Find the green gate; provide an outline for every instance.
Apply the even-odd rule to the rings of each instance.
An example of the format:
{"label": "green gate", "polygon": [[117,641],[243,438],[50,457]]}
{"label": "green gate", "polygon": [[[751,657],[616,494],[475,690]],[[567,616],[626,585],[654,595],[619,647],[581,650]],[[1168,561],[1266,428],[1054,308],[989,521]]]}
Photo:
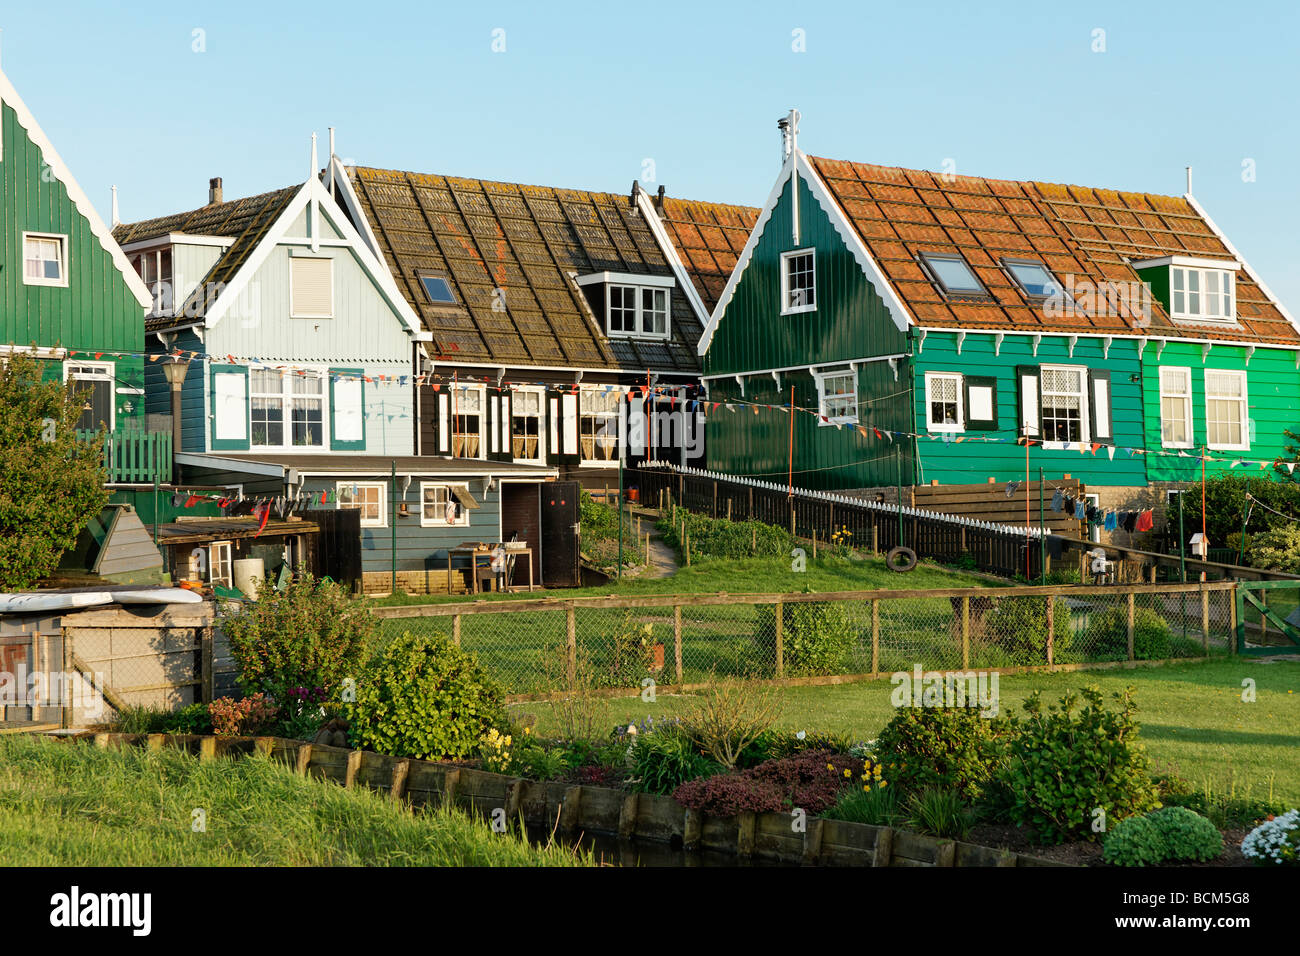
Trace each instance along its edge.
{"label": "green gate", "polygon": [[[1300,618],[1300,580],[1278,581],[1237,581],[1235,589],[1235,652],[1242,655],[1269,655],[1300,650],[1300,626],[1291,622]],[[1260,645],[1247,648],[1246,641],[1248,624],[1258,620]],[[1271,633],[1275,633],[1286,639],[1290,645],[1263,645],[1263,640]]]}

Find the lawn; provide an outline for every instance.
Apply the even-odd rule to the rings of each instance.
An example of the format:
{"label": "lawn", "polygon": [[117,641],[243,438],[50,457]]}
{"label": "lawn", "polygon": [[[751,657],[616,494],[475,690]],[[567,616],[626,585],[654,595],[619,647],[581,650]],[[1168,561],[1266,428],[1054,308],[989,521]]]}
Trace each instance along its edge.
{"label": "lawn", "polygon": [[[1020,714],[1022,702],[1036,689],[1051,703],[1066,691],[1096,684],[1107,694],[1135,685],[1142,733],[1155,769],[1171,769],[1199,786],[1209,781],[1215,789],[1235,786],[1239,795],[1248,790],[1255,797],[1268,797],[1270,785],[1276,798],[1300,806],[1300,662],[1264,662],[1257,659],[1221,659],[1121,670],[1004,676],[1000,681],[1001,713]],[[890,681],[880,680],[839,686],[790,688],[780,691],[785,710],[778,725],[791,730],[844,732],[864,740],[873,739],[893,715]],[[654,704],[623,697],[608,702],[610,724],[684,713],[694,703],[691,697],[660,695]],[[530,703],[513,706],[513,712],[537,714],[541,733],[555,732],[546,703]],[[1257,701],[1242,702],[1242,681],[1255,680]]]}
{"label": "lawn", "polygon": [[[589,864],[591,859],[558,847],[536,848],[457,811],[413,812],[368,789],[347,790],[333,783],[302,778],[264,756],[204,762],[178,751],[112,750],[23,736],[0,736],[0,866],[556,866]],[[194,810],[204,811],[206,831],[194,831]]]}

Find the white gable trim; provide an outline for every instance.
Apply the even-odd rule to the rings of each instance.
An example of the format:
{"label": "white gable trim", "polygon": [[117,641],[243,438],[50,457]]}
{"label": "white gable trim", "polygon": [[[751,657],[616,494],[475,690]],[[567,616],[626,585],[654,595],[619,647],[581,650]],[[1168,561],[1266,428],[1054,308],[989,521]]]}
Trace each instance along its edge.
{"label": "white gable trim", "polygon": [[350,178],[340,160],[335,157],[328,168],[329,184],[333,185],[337,197],[342,200],[343,207],[363,237],[375,257],[382,260],[383,254],[377,238],[367,217],[361,207]]}
{"label": "white gable trim", "polygon": [[747,265],[787,181],[793,180],[796,174],[803,177],[847,248],[853,255],[864,275],[877,290],[898,330],[905,330],[913,320],[892,286],[878,266],[845,213],[833,197],[802,151],[796,150],[788,157],[768,198],[712,315],[698,346],[699,355],[705,354],[722,316]]}
{"label": "white gable trim", "polygon": [[1300,325],[1281,301],[1269,288],[1234,246],[1223,232],[1189,192],[1183,196],[1196,212],[1201,216],[1239,264],[1241,268],[1270,300],[1293,327],[1300,333]]}
{"label": "white gable trim", "polygon": [[136,272],[91,203],[54,147],[4,73],[0,70],[0,103],[9,105],[14,109],[18,122],[26,131],[33,144],[39,148],[45,161],[66,190],[70,200],[87,222],[93,234],[113,260],[115,265],[143,310],[152,310],[153,298],[148,288]]}
{"label": "white gable trim", "polygon": [[653,201],[649,194],[638,185],[636,199],[638,207],[671,267],[678,282],[702,325],[707,327],[710,320],[710,316],[673,243],[655,209]]}
{"label": "white gable trim", "polygon": [[[303,244],[312,240],[287,236],[287,231],[310,202],[315,204],[317,213],[330,206],[331,202],[327,189],[316,177],[311,177],[298,191],[206,313],[203,325],[212,329],[236,301],[276,246],[288,244]],[[386,266],[379,262],[367,246],[364,240],[344,217],[329,216],[331,222],[344,238],[347,248],[353,250],[408,333],[414,337],[421,332],[420,320],[397,288]]]}

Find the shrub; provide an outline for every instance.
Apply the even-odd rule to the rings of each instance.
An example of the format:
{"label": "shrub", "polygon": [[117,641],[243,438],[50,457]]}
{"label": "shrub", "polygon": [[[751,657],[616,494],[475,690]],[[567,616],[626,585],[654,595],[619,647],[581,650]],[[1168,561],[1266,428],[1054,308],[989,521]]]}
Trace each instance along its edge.
{"label": "shrub", "polygon": [[596,502],[585,489],[580,492],[580,532],[582,552],[598,566],[607,570],[616,570],[621,559],[623,565],[636,565],[644,563],[644,555],[638,543],[629,518],[624,513],[622,517],[624,530],[622,554],[619,553],[619,510],[606,504]]}
{"label": "shrub", "polygon": [[682,805],[711,816],[728,817],[743,812],[766,812],[782,809],[782,793],[772,782],[755,780],[738,774],[720,774],[686,782],[673,793],[674,799]]}
{"label": "shrub", "polygon": [[1071,693],[1061,697],[1060,707],[1043,707],[1040,692],[1035,692],[1024,705],[1029,717],[1012,721],[1015,733],[1003,778],[1016,797],[1009,816],[1016,825],[1029,827],[1038,842],[1063,842],[1076,838],[1096,840],[1090,824],[1098,807],[1114,822],[1144,812],[1157,804],[1157,791],[1150,777],[1146,753],[1137,739],[1138,727],[1132,687],[1114,695],[1120,706],[1117,710],[1107,710],[1096,686],[1083,689],[1084,706],[1076,712],[1079,696]]}
{"label": "shrub", "polygon": [[820,813],[834,805],[842,792],[868,785],[862,780],[874,781],[874,765],[854,757],[811,751],[795,757],[771,761],[741,773],[726,773],[686,782],[673,793],[674,799],[683,805],[713,816],[731,816],[741,812],[767,812],[785,809],[800,808],[811,814]]}
{"label": "shrub", "polygon": [[352,599],[340,585],[302,573],[294,576],[282,593],[264,589],[260,598],[240,605],[223,601],[220,622],[240,671],[239,683],[246,693],[265,693],[280,703],[287,701],[292,688],[321,689],[325,700],[337,701],[344,677],[357,679],[365,650],[377,627],[365,602]]}
{"label": "shrub", "polygon": [[796,539],[777,526],[752,521],[738,522],[725,519],[714,519],[678,508],[661,518],[655,527],[660,530],[663,542],[680,555],[684,553],[682,526],[684,521],[692,557],[706,557],[740,559],[763,556],[768,557],[778,556],[788,557],[797,544]]}
{"label": "shrub", "polygon": [[1008,720],[998,718],[983,718],[976,707],[901,707],[879,735],[875,745],[890,780],[910,794],[932,787],[951,790],[966,800],[975,800],[1005,761],[1005,744],[1010,735]]}
{"label": "shrub", "polygon": [[811,750],[826,751],[836,753],[849,753],[856,744],[849,735],[821,732],[792,732],[769,729],[761,734],[743,749],[738,757],[736,767],[743,769],[749,769],[768,760],[793,756]]}
{"label": "shrub", "polygon": [[1246,552],[1245,559],[1251,566],[1289,573],[1300,573],[1300,526],[1288,522],[1273,527],[1251,536],[1249,548]]}
{"label": "shrub", "polygon": [[724,769],[718,762],[700,753],[693,742],[683,732],[670,730],[658,733],[639,734],[631,748],[630,760],[633,777],[633,789],[644,792],[668,795],[672,793],[685,782],[719,773]]}
{"label": "shrub", "polygon": [[964,839],[969,832],[974,820],[974,815],[956,792],[946,789],[928,787],[911,797],[906,806],[906,821],[908,826],[920,832],[943,838]]}
{"label": "shrub", "polygon": [[204,734],[211,733],[213,729],[212,720],[208,705],[200,703],[195,703],[182,708],[166,716],[163,722],[163,732],[175,734]]}
{"label": "shrub", "polygon": [[258,693],[239,700],[226,697],[216,699],[208,705],[213,731],[218,736],[247,736],[259,734],[277,716],[277,710],[272,700],[264,694]]}
{"label": "shrub", "polygon": [[580,645],[576,648],[573,685],[569,684],[567,650],[563,644],[545,647],[542,659],[542,669],[547,685],[563,694],[552,702],[552,717],[558,726],[561,738],[572,741],[590,741],[607,734],[610,711],[609,699],[595,693],[598,683],[590,655],[585,646]]}
{"label": "shrub", "polygon": [[1166,807],[1147,814],[1122,820],[1105,838],[1103,856],[1107,862],[1122,866],[1158,865],[1167,862],[1210,861],[1222,852],[1222,836],[1210,821],[1183,807]]}
{"label": "shrub", "polygon": [[[102,462],[102,445],[97,441],[82,441],[75,433],[86,401],[75,385],[41,375],[47,365],[17,351],[11,351],[0,364],[0,591],[22,590],[55,571],[63,553],[75,547],[82,529],[100,514],[109,497],[105,487],[108,477]],[[15,330],[9,312],[5,316],[6,342]]]}
{"label": "shrub", "polygon": [[655,643],[652,623],[635,623],[631,609],[624,613],[621,622],[602,635],[597,645],[597,653],[593,655],[593,666],[595,682],[600,686],[619,687],[639,687],[641,680],[653,672]]}
{"label": "shrub", "polygon": [[715,677],[696,705],[683,719],[683,731],[703,753],[728,769],[734,768],[741,753],[775,722],[780,712],[780,700],[773,688],[753,681],[732,679],[719,679]]}
{"label": "shrub", "polygon": [[[1203,652],[1194,640],[1173,633],[1165,619],[1153,610],[1146,608],[1136,608],[1134,616],[1134,657],[1138,660],[1161,660],[1175,657],[1198,656]],[[1090,622],[1089,631],[1092,641],[1090,656],[1121,660],[1127,658],[1127,609],[1121,605],[1109,609]]]}
{"label": "shrub", "polygon": [[112,732],[127,734],[141,734],[165,732],[166,721],[171,715],[164,709],[150,705],[133,706],[127,705],[118,710],[115,717],[108,725]]}
{"label": "shrub", "polygon": [[1240,846],[1244,857],[1260,865],[1300,865],[1300,809],[1292,809],[1279,816],[1271,818],[1254,829],[1245,837]]}
{"label": "shrub", "polygon": [[488,729],[507,726],[502,690],[470,654],[464,652],[439,633],[415,636],[408,632],[391,642],[368,668],[367,679],[358,684],[355,701],[344,705],[349,723],[349,738],[355,747],[381,753],[427,759],[466,757],[475,753]]}
{"label": "shrub", "polygon": [[[785,673],[790,676],[832,675],[845,673],[852,652],[856,644],[857,632],[843,606],[833,602],[784,602],[782,606],[783,658]],[[775,662],[775,605],[761,605],[757,608],[756,625],[757,631],[756,642],[764,652],[766,661]]]}
{"label": "shrub", "polygon": [[[1047,608],[1045,599],[1034,597],[998,598],[984,617],[984,630],[995,646],[1009,654],[1015,661],[1032,664],[1046,662],[1047,628]],[[1062,599],[1055,599],[1052,626],[1054,651],[1058,653],[1067,649],[1071,643],[1073,635],[1068,607]]]}

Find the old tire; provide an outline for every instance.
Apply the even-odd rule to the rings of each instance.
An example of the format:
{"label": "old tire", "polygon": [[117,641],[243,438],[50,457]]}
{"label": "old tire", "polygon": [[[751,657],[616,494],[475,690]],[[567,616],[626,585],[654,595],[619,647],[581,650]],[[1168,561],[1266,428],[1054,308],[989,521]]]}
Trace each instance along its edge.
{"label": "old tire", "polygon": [[911,549],[904,546],[899,546],[892,549],[886,554],[885,561],[886,565],[889,570],[901,573],[911,571],[917,564],[917,554]]}

